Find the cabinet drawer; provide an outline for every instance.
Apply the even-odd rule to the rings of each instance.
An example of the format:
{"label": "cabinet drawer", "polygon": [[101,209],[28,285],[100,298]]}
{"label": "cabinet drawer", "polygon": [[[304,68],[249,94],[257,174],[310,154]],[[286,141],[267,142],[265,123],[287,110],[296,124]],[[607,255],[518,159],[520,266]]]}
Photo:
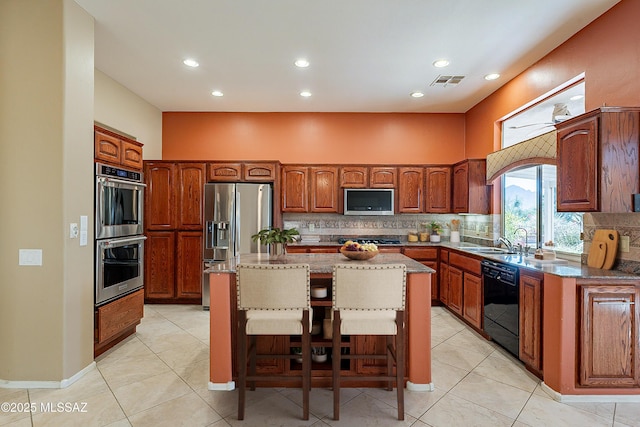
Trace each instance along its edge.
{"label": "cabinet drawer", "polygon": [[143,288],[122,298],[102,306],[97,309],[97,317],[96,321],[97,329],[97,342],[102,343],[117,335],[124,330],[139,323],[143,316],[144,294]]}
{"label": "cabinet drawer", "polygon": [[449,256],[449,261],[450,265],[455,266],[464,270],[470,272],[479,276],[481,275],[481,260],[469,257],[453,252],[451,252]]}
{"label": "cabinet drawer", "polygon": [[404,248],[404,255],[413,259],[422,260],[438,260],[438,248]]}

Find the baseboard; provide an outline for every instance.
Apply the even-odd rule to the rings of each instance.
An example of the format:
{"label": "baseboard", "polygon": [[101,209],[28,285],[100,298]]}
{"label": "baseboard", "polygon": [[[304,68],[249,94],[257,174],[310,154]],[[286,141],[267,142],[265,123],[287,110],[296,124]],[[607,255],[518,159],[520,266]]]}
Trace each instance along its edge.
{"label": "baseboard", "polygon": [[36,388],[53,389],[60,389],[65,388],[76,382],[86,374],[96,368],[96,364],[93,360],[89,365],[71,377],[60,381],[9,381],[0,379],[0,388],[23,389],[32,389]]}
{"label": "baseboard", "polygon": [[234,381],[230,381],[226,383],[217,383],[209,382],[208,385],[208,390],[215,391],[231,391],[235,390],[235,383]]}
{"label": "baseboard", "polygon": [[640,389],[639,394],[635,395],[568,395],[559,393],[552,389],[543,382],[541,384],[541,389],[553,399],[562,403],[635,403],[640,402]]}

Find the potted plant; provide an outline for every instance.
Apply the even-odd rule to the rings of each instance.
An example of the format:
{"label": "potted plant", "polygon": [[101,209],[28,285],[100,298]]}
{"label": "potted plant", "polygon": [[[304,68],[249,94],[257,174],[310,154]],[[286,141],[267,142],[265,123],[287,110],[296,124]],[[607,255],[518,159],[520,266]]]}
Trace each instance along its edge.
{"label": "potted plant", "polygon": [[260,243],[269,245],[269,255],[279,255],[286,254],[286,244],[294,242],[299,234],[298,230],[294,228],[290,229],[282,229],[275,227],[271,227],[260,230],[258,233],[251,236],[253,241],[260,241]]}
{"label": "potted plant", "polygon": [[429,225],[431,230],[430,241],[433,242],[440,242],[440,233],[442,230],[442,225],[440,224],[436,221],[431,221]]}

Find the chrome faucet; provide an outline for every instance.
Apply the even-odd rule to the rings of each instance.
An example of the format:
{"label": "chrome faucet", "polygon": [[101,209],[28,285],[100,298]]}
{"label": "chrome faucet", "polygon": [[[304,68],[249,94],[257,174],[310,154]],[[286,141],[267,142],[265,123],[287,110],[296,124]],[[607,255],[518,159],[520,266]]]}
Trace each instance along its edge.
{"label": "chrome faucet", "polygon": [[512,243],[505,237],[501,236],[498,240],[500,243],[504,244],[508,251],[509,252],[514,252],[514,249]]}
{"label": "chrome faucet", "polygon": [[525,235],[525,237],[524,246],[520,244],[519,245],[519,250],[520,254],[523,254],[528,255],[530,249],[527,244],[528,244],[528,233],[526,229],[522,227],[519,227],[514,230],[514,236],[516,232],[520,230],[524,231]]}

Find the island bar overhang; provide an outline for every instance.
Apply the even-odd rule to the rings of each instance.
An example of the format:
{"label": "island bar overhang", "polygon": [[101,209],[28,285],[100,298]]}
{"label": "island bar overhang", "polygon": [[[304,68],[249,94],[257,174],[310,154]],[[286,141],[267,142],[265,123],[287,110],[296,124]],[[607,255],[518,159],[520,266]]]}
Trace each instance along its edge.
{"label": "island bar overhang", "polygon": [[[404,263],[407,267],[407,370],[406,374],[408,391],[433,391],[431,375],[431,276],[433,270],[403,255],[397,254],[382,254],[367,263]],[[210,390],[235,390],[233,363],[236,351],[233,345],[235,332],[232,325],[236,308],[231,306],[235,298],[235,265],[240,262],[281,263],[283,259],[270,259],[267,255],[242,255],[227,263],[218,263],[215,267],[205,270],[209,275],[211,297],[210,314]],[[331,269],[333,264],[353,262],[347,260],[340,254],[297,254],[286,256],[288,263],[309,263],[311,268],[311,280],[322,279],[331,280]],[[328,378],[313,378],[312,386],[327,386]]]}

